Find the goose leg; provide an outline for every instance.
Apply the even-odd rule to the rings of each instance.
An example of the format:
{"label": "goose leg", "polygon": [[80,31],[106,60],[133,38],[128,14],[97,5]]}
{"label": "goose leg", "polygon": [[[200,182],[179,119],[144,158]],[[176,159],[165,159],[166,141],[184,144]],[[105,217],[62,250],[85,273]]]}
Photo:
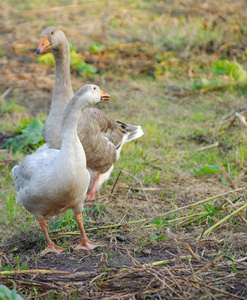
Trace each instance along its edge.
{"label": "goose leg", "polygon": [[75,249],[78,250],[78,249],[91,250],[95,248],[101,246],[97,243],[96,243],[89,241],[84,230],[83,224],[82,215],[81,213],[75,213],[75,217],[80,229],[81,233],[81,242],[77,245]]}
{"label": "goose leg", "polygon": [[66,250],[66,248],[62,248],[56,245],[51,240],[48,233],[47,228],[46,222],[44,218],[43,218],[39,220],[38,219],[40,226],[41,227],[45,235],[47,242],[47,247],[42,251],[40,255],[42,256],[50,252],[60,253]]}
{"label": "goose leg", "polygon": [[95,195],[97,183],[99,179],[100,175],[100,173],[99,173],[95,176],[92,189],[88,192],[86,197],[86,201],[90,201],[95,200]]}

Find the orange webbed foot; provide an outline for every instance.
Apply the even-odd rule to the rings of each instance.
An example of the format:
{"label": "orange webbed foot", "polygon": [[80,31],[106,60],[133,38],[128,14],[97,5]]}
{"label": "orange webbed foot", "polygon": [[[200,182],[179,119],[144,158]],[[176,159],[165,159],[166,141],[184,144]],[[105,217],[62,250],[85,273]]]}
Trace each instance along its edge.
{"label": "orange webbed foot", "polygon": [[42,256],[43,256],[48,253],[51,252],[53,252],[59,254],[66,250],[67,250],[67,248],[63,248],[58,246],[53,243],[49,243],[51,244],[48,244],[46,248],[39,254]]}
{"label": "orange webbed foot", "polygon": [[88,240],[84,241],[81,241],[75,248],[76,250],[80,249],[87,250],[91,250],[96,249],[94,248],[101,246],[98,243],[92,242]]}

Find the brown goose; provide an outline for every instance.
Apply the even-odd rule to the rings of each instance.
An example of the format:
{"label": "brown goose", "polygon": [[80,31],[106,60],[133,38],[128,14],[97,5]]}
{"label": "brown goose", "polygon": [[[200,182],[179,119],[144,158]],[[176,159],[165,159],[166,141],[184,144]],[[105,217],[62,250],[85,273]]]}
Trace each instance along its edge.
{"label": "brown goose", "polygon": [[[119,158],[121,149],[124,143],[138,138],[143,135],[143,131],[140,126],[129,125],[123,122],[113,120],[100,110],[95,108],[86,108],[81,115],[77,128],[79,137],[82,144],[86,155],[87,167],[90,173],[90,182],[87,196],[87,200],[94,200],[95,196],[95,191],[99,189],[103,183],[108,179],[113,168],[115,161]],[[40,44],[36,52],[37,54],[49,52],[51,51],[54,55],[55,61],[55,81],[50,111],[49,115],[45,122],[44,131],[44,138],[49,147],[60,149],[61,143],[61,119],[65,106],[74,94],[72,88],[70,77],[70,49],[65,34],[61,30],[56,27],[47,27],[41,34],[41,39]]]}
{"label": "brown goose", "polygon": [[82,216],[83,203],[85,199],[90,179],[89,173],[86,167],[86,159],[83,147],[77,135],[77,126],[82,110],[89,104],[94,104],[102,100],[107,100],[110,96],[100,90],[98,86],[94,85],[85,85],[74,95],[66,107],[62,119],[62,127],[61,132],[62,142],[60,150],[48,148],[46,143],[34,153],[25,157],[22,162],[14,167],[12,171],[14,176],[15,186],[17,193],[16,202],[21,202],[25,208],[37,218],[41,227],[45,234],[47,242],[47,247],[40,253],[43,255],[51,251],[59,253],[66,249],[59,247],[52,242],[48,234],[45,217],[57,215],[70,209],[74,211],[75,216],[81,232],[81,241],[76,248],[90,250],[99,246],[99,244],[89,241],[86,235],[83,227]]}

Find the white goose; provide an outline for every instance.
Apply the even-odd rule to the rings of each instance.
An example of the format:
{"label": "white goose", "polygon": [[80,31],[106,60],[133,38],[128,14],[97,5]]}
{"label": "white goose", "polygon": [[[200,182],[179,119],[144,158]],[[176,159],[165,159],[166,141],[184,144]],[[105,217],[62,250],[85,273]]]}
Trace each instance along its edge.
{"label": "white goose", "polygon": [[62,141],[60,150],[48,148],[46,144],[41,147],[34,153],[25,157],[22,162],[14,167],[12,171],[14,176],[15,187],[17,192],[16,202],[21,202],[26,209],[33,214],[38,221],[45,234],[47,242],[47,247],[40,253],[43,255],[51,251],[58,253],[63,252],[64,248],[59,247],[52,242],[48,235],[45,217],[57,215],[70,209],[74,211],[76,220],[79,226],[81,233],[81,241],[75,249],[85,249],[89,250],[99,246],[99,244],[89,241],[85,233],[83,226],[82,217],[83,203],[85,199],[90,179],[89,173],[86,167],[86,156],[82,145],[77,134],[77,126],[82,110],[89,104],[94,104],[100,101],[107,100],[110,96],[101,90],[95,85],[85,85],[76,93],[66,107],[62,117],[61,135]]}
{"label": "white goose", "polygon": [[[83,145],[87,161],[87,167],[90,173],[90,183],[87,196],[87,200],[93,200],[95,197],[95,191],[99,189],[103,183],[108,179],[113,168],[115,161],[119,158],[121,149],[124,143],[138,138],[143,135],[143,131],[140,126],[129,125],[123,122],[113,120],[101,111],[95,108],[88,108],[83,111],[78,124],[78,136]],[[44,53],[51,51],[54,55],[55,59],[55,83],[52,98],[51,106],[49,115],[45,122],[44,133],[45,140],[49,147],[60,149],[61,143],[61,127],[59,126],[64,108],[73,95],[73,92],[70,77],[70,52],[68,43],[65,35],[61,30],[56,27],[47,27],[41,34],[41,39],[40,44],[37,50],[37,54]]]}

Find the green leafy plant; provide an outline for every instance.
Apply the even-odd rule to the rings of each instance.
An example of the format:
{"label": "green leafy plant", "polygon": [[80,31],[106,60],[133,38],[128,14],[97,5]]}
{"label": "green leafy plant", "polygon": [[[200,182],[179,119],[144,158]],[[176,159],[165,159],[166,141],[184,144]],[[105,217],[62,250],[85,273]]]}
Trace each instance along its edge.
{"label": "green leafy plant", "polygon": [[214,223],[212,219],[213,217],[216,218],[219,211],[219,209],[217,205],[213,205],[210,203],[208,203],[203,206],[203,209],[198,209],[199,213],[202,212],[206,212],[206,213],[202,215],[202,219],[207,219],[207,221],[211,226]]}
{"label": "green leafy plant", "polygon": [[219,60],[212,63],[213,72],[217,75],[227,75],[232,79],[236,81],[238,81],[247,82],[247,71],[243,69],[243,68],[239,63],[235,61]]}
{"label": "green leafy plant", "polygon": [[105,46],[99,43],[96,43],[90,46],[89,51],[100,51],[105,49]]}
{"label": "green leafy plant", "polygon": [[[228,86],[238,87],[239,86],[243,88],[246,88],[247,82],[247,71],[236,61],[220,60],[216,60],[218,61],[213,62],[211,67],[212,67],[213,74],[214,78],[210,79],[202,78],[196,79],[193,83],[194,89],[213,89]],[[225,78],[221,77],[225,75]]]}
{"label": "green leafy plant", "polygon": [[23,300],[24,298],[17,294],[16,289],[16,287],[13,288],[13,290],[11,290],[7,287],[4,285],[0,285],[0,299],[9,300]]}
{"label": "green leafy plant", "polygon": [[14,269],[13,265],[9,264],[5,266],[1,266],[0,269],[0,271],[10,271]]}
{"label": "green leafy plant", "polygon": [[97,73],[97,68],[96,68],[92,65],[88,64],[84,61],[79,58],[78,54],[75,50],[74,47],[71,47],[70,52],[70,64],[72,68],[73,69],[77,71],[80,76],[88,76]]}
{"label": "green leafy plant", "polygon": [[15,256],[17,257],[14,257],[14,260],[16,264],[16,268],[22,270],[26,270],[27,264],[29,260],[28,256],[27,258],[26,256],[26,261],[20,264],[20,260],[19,256]]}
{"label": "green leafy plant", "polygon": [[237,270],[238,269],[236,269],[234,261],[232,261],[232,266],[233,272],[235,272],[236,274]]}
{"label": "green leafy plant", "polygon": [[38,62],[43,63],[49,65],[54,65],[55,63],[55,59],[53,54],[51,53],[45,53],[47,54],[43,54],[43,55],[38,57],[37,60]]}
{"label": "green leafy plant", "polygon": [[213,206],[213,205],[209,203],[205,205],[204,204],[204,208],[207,212],[210,217],[216,216],[215,215],[218,211],[218,206]]}
{"label": "green leafy plant", "polygon": [[57,218],[56,221],[52,227],[51,230],[57,230],[57,229],[66,227],[66,229],[71,230],[78,230],[78,225],[75,219],[74,214],[71,210],[69,210],[65,212],[62,217]]}
{"label": "green leafy plant", "polygon": [[152,242],[157,241],[161,241],[165,239],[165,238],[169,236],[167,235],[157,236],[156,232],[155,234],[154,232],[150,237],[150,241]]}
{"label": "green leafy plant", "polygon": [[[55,230],[66,227],[66,229],[71,230],[73,231],[78,230],[78,225],[75,219],[75,218],[74,214],[72,210],[69,210],[64,213],[63,213],[62,217],[57,218],[54,224],[51,229],[51,230]],[[101,206],[90,209],[91,208],[84,208],[82,213],[83,215],[83,220],[86,221],[89,217],[87,216],[87,212],[94,211],[102,211],[104,210],[104,206]]]}
{"label": "green leafy plant", "polygon": [[35,150],[44,142],[43,133],[43,129],[44,125],[43,122],[38,119],[33,119],[33,120],[26,121],[28,120],[22,120],[21,126],[17,127],[17,131],[21,133],[20,134],[15,136],[8,139],[7,140],[4,145],[4,148],[12,149],[13,152],[22,151],[25,149],[30,148],[34,150]]}
{"label": "green leafy plant", "polygon": [[[216,165],[210,165],[204,164],[206,165],[202,165],[199,170],[193,170],[193,171],[191,175],[194,176],[207,175],[219,173],[221,172],[218,164]],[[223,164],[223,167],[226,168],[228,167],[228,164],[224,163],[226,164]]]}
{"label": "green leafy plant", "polygon": [[158,217],[157,219],[150,221],[154,224],[155,224],[158,229],[164,228],[165,225],[166,227],[167,223],[168,225],[167,220],[165,220],[165,218]]}

